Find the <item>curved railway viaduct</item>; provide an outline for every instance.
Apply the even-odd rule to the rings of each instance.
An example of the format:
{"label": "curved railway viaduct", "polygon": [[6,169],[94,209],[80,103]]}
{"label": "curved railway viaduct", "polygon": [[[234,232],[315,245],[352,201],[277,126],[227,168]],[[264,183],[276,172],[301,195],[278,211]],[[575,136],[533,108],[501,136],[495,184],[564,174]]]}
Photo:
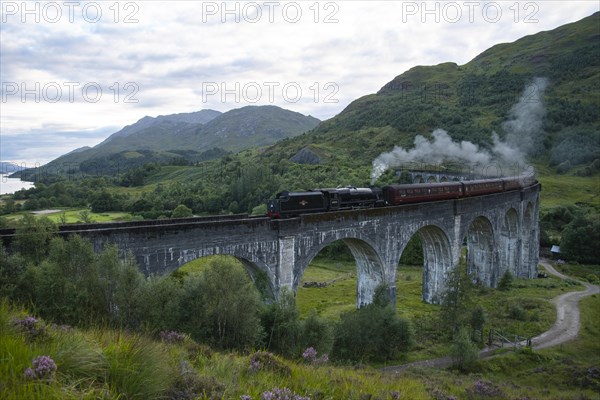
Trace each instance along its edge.
{"label": "curved railway viaduct", "polygon": [[[357,307],[371,303],[376,286],[383,284],[387,285],[394,300],[397,267],[402,253],[409,240],[415,235],[419,236],[423,245],[424,258],[423,277],[423,301],[433,303],[438,303],[445,288],[446,273],[459,263],[463,244],[467,245],[467,268],[478,281],[488,286],[496,286],[503,273],[508,269],[517,277],[533,278],[537,275],[539,231],[538,215],[540,184],[525,189],[476,197],[379,208],[312,214],[286,220],[274,220],[264,217],[249,217],[245,215],[86,225],[65,225],[60,227],[60,234],[66,236],[76,233],[89,239],[99,251],[108,243],[117,245],[123,257],[129,252],[133,254],[144,274],[169,274],[188,262],[200,257],[221,254],[234,256],[242,262],[251,276],[255,278],[260,274],[267,277],[269,289],[275,298],[284,287],[297,291],[302,276],[312,259],[328,244],[341,240],[348,246],[355,258],[357,271]],[[3,230],[0,235],[8,245],[14,233]]]}

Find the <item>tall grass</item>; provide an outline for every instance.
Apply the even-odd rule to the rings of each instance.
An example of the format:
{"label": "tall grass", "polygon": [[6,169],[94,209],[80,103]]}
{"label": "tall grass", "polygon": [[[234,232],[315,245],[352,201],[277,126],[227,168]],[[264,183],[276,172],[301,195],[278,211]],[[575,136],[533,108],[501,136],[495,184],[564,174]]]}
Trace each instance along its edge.
{"label": "tall grass", "polygon": [[160,397],[173,383],[177,373],[171,365],[170,355],[163,345],[138,334],[129,334],[122,332],[108,332],[97,331],[99,339],[103,346],[103,354],[106,360],[107,368],[107,381],[112,392],[117,393],[131,400],[142,400]]}
{"label": "tall grass", "polygon": [[[177,371],[171,352],[162,344],[140,335],[103,330],[81,331],[67,327],[48,326],[39,319],[37,323],[45,335],[39,335],[33,339],[25,332],[16,328],[14,321],[20,318],[22,311],[14,310],[4,301],[0,305],[0,384],[1,392],[0,399],[77,399],[81,398],[98,399],[152,399],[161,398],[174,383]],[[25,370],[30,367],[34,358],[43,355],[49,356],[57,365],[57,371],[50,379],[33,379],[25,377]]]}

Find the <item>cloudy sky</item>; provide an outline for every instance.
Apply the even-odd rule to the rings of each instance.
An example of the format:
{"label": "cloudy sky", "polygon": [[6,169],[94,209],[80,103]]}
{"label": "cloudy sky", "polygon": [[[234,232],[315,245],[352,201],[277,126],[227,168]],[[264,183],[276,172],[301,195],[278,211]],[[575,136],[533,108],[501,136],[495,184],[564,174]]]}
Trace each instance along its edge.
{"label": "cloudy sky", "polygon": [[30,2],[2,0],[1,5],[0,44],[0,160],[26,163],[27,167],[45,163],[77,147],[97,144],[113,132],[144,117],[209,109],[224,111],[248,105],[272,104],[322,119],[330,119],[356,98],[374,92],[398,75],[415,65],[432,65],[449,61],[464,64],[489,47],[581,19],[599,10],[599,1],[441,1],[433,2],[391,1],[260,1],[254,2],[222,1],[52,1]]}

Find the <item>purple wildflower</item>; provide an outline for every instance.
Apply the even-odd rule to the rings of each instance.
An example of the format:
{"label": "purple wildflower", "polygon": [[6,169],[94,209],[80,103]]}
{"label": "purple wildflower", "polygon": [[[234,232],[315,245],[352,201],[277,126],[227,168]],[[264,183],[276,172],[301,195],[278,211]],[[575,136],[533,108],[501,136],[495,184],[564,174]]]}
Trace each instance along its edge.
{"label": "purple wildflower", "polygon": [[29,316],[20,321],[21,326],[22,326],[27,329],[31,329],[35,327],[35,326],[38,321],[35,317],[31,316]]}
{"label": "purple wildflower", "polygon": [[27,379],[34,379],[51,378],[54,373],[57,369],[56,365],[52,358],[48,356],[39,356],[32,360],[32,368],[27,368],[24,373]]}
{"label": "purple wildflower", "polygon": [[324,354],[316,360],[315,359],[315,364],[317,364],[319,365],[327,363],[329,360],[328,354],[326,353]]}
{"label": "purple wildflower", "polygon": [[312,362],[313,362],[316,360],[317,352],[313,347],[309,347],[303,352],[302,357],[303,357],[305,361]]}
{"label": "purple wildflower", "polygon": [[173,344],[182,342],[185,338],[186,337],[182,334],[178,332],[174,331],[160,331],[160,336],[164,343],[169,344]]}
{"label": "purple wildflower", "polygon": [[240,395],[240,400],[251,400],[251,396],[247,395],[242,395],[241,397]]}
{"label": "purple wildflower", "polygon": [[35,379],[35,375],[34,371],[30,368],[27,368],[24,374],[27,379]]}
{"label": "purple wildflower", "polygon": [[28,339],[31,340],[42,338],[45,334],[45,329],[44,325],[40,323],[38,319],[32,316],[28,316],[22,319],[18,319],[13,321],[14,325],[18,327],[22,332],[26,334]]}
{"label": "purple wildflower", "polygon": [[292,392],[289,388],[283,387],[285,388],[275,388],[270,391],[266,391],[262,393],[261,400],[310,400],[310,397],[304,397]]}
{"label": "purple wildflower", "polygon": [[250,362],[250,367],[249,367],[251,371],[258,371],[261,369],[261,365],[260,361],[259,361],[255,359],[251,359]]}

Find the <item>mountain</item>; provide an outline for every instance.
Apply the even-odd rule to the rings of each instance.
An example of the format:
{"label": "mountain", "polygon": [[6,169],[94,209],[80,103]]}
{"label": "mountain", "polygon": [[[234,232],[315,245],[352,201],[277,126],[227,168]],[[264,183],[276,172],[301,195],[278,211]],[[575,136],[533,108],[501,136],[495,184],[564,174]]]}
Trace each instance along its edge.
{"label": "mountain", "polygon": [[600,149],[600,13],[596,13],[583,20],[522,38],[514,42],[495,45],[464,65],[448,62],[432,66],[415,66],[381,87],[377,93],[366,95],[354,101],[335,117],[323,122],[310,133],[273,146],[260,156],[274,162],[281,157],[291,160],[303,159],[307,157],[294,157],[307,149],[320,156],[314,158],[318,164],[369,166],[375,157],[392,149],[396,145],[411,149],[416,135],[429,137],[436,128],[445,129],[455,141],[467,140],[486,147],[492,144],[491,132],[495,131],[502,137],[506,134],[504,125],[527,84],[537,77],[547,78],[548,86],[542,96],[546,112],[543,120],[544,148],[535,155],[554,167],[568,161],[572,166],[586,165],[598,157]]}
{"label": "mountain", "polygon": [[237,109],[231,110],[212,120],[205,125],[191,132],[187,132],[186,136],[193,148],[206,147],[210,148],[217,147],[236,152],[249,147],[258,147],[271,144],[283,138],[296,136],[315,127],[320,121],[313,117],[290,111],[274,106],[248,106]]}
{"label": "mountain", "polygon": [[14,163],[8,162],[0,162],[0,174],[11,174],[15,172],[23,170],[24,168]]}
{"label": "mountain", "polygon": [[147,129],[161,125],[177,127],[175,126],[185,126],[185,124],[194,125],[200,125],[205,124],[220,115],[221,115],[221,112],[208,109],[196,112],[188,113],[182,113],[169,115],[159,116],[155,118],[147,116],[144,117],[135,123],[125,127],[121,130],[111,135],[105,142],[121,137],[125,137]]}
{"label": "mountain", "polygon": [[[315,118],[273,106],[248,106],[223,113],[212,110],[152,117],[145,117],[113,134],[93,148],[78,149],[61,156],[42,167],[50,171],[58,171],[69,174],[84,172],[110,170],[117,168],[121,171],[151,162],[180,164],[203,161],[248,148],[269,145],[281,139],[301,134],[315,127],[320,121]],[[31,175],[36,171],[22,171],[22,176]]]}

